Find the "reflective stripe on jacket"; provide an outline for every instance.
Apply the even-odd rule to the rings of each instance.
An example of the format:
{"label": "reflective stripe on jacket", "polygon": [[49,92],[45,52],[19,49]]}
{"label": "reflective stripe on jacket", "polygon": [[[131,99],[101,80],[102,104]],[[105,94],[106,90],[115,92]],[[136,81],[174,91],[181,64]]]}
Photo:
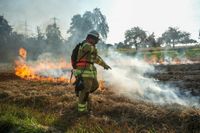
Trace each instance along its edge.
{"label": "reflective stripe on jacket", "polygon": [[[80,75],[83,77],[87,77],[96,78],[97,74],[96,67],[95,68],[94,63],[98,64],[104,67],[107,64],[101,59],[100,55],[99,57],[97,51],[96,47],[91,44],[90,44],[86,42],[87,43],[85,43],[79,48],[78,57],[77,61],[79,61],[77,64],[77,69],[75,69],[74,74],[75,76]],[[82,56],[85,55],[84,57]],[[85,54],[86,53],[88,54]]]}

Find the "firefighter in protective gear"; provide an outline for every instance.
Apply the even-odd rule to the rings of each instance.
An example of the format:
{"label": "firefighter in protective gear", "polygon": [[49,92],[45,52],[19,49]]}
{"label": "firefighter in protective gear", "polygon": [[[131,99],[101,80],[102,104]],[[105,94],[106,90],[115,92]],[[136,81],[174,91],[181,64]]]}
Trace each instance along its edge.
{"label": "firefighter in protective gear", "polygon": [[106,64],[100,56],[98,56],[98,54],[95,44],[97,44],[99,40],[99,34],[98,32],[93,30],[94,31],[89,32],[83,45],[79,48],[77,62],[77,67],[74,71],[75,78],[76,77],[78,77],[80,82],[79,83],[82,87],[78,94],[79,101],[78,102],[78,112],[88,112],[89,108],[89,94],[95,91],[99,86],[97,79],[97,71],[95,65],[94,67],[94,63],[95,63],[103,67],[107,70],[112,68],[110,66]]}

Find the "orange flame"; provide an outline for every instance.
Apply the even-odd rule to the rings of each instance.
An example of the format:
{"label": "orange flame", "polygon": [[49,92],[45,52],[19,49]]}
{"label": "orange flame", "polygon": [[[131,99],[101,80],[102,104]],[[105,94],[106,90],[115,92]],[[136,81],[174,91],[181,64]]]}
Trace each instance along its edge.
{"label": "orange flame", "polygon": [[171,58],[168,60],[163,59],[165,58],[160,58],[160,59],[155,55],[153,55],[149,57],[148,58],[146,54],[144,54],[144,61],[145,61],[150,64],[166,64],[164,65],[169,64],[173,64],[171,65],[180,64],[187,64],[198,63],[194,61],[190,61],[189,59],[185,58],[179,58],[177,57]]}
{"label": "orange flame", "polygon": [[56,62],[45,61],[37,63],[30,65],[26,62],[27,51],[23,48],[20,48],[19,51],[19,57],[15,62],[16,66],[15,67],[15,74],[23,79],[27,80],[42,81],[46,81],[58,83],[57,82],[65,83],[69,83],[69,79],[66,77],[65,76],[57,77],[56,78],[51,76],[42,76],[38,74],[37,73],[37,72],[44,71],[50,69],[68,69],[70,68],[70,64],[66,64],[68,63],[64,60],[63,59],[58,62],[54,63]]}
{"label": "orange flame", "polygon": [[99,83],[99,87],[100,91],[105,91],[106,89],[105,85],[105,81],[104,80],[100,80],[98,81]]}
{"label": "orange flame", "polygon": [[[71,66],[72,65],[68,63],[63,59],[61,59],[61,60],[57,62],[53,62],[49,60],[45,61],[33,62],[30,64],[26,61],[27,53],[27,52],[24,48],[20,48],[19,51],[19,56],[17,60],[15,62],[15,74],[21,78],[27,80],[37,81],[41,81],[57,83],[68,83],[70,82],[68,77],[64,76],[60,76],[56,78],[51,76],[41,76],[41,75],[37,73],[40,72],[57,69],[61,70],[68,69],[68,71]],[[103,80],[99,80],[99,88],[101,91],[105,90],[105,81]],[[72,81],[73,83],[75,79],[72,79]]]}
{"label": "orange flame", "polygon": [[26,59],[27,52],[26,51],[24,48],[20,48],[19,51],[19,55],[24,59]]}

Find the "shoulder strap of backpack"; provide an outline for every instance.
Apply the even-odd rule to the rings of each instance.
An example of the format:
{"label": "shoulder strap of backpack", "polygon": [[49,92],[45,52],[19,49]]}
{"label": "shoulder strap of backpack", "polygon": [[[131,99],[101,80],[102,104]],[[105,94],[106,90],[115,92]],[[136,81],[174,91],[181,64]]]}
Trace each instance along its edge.
{"label": "shoulder strap of backpack", "polygon": [[[78,61],[75,61],[75,63],[80,62],[81,59],[86,56],[89,52],[88,50],[85,54],[84,52],[84,55],[81,56]],[[71,71],[70,82],[71,84],[71,80],[73,75],[73,69]],[[81,42],[84,43],[84,42],[85,41]],[[83,72],[82,71],[82,73],[83,73]]]}
{"label": "shoulder strap of backpack", "polygon": [[[89,52],[88,50],[87,52],[82,55],[79,59],[80,60],[76,61],[77,62],[75,63],[80,62],[81,59],[86,56]],[[84,43],[83,41],[82,43]]]}

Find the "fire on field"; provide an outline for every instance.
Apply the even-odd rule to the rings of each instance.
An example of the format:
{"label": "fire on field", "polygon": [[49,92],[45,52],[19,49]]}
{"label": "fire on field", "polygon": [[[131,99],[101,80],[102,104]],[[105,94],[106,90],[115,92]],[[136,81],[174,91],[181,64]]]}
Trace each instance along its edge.
{"label": "fire on field", "polygon": [[[16,119],[10,124],[5,124],[9,121],[4,117],[0,117],[0,121],[2,121],[0,131],[10,131],[17,130],[18,127],[30,129],[34,129],[39,132],[63,132],[67,131],[76,132],[83,130],[94,132],[184,132],[186,133],[191,131],[195,132],[199,132],[200,118],[200,110],[195,106],[182,105],[177,103],[170,103],[170,101],[165,101],[165,104],[150,101],[158,99],[152,99],[148,100],[150,97],[144,92],[147,91],[149,95],[157,94],[152,98],[159,97],[158,101],[163,99],[149,85],[148,91],[146,88],[132,88],[129,86],[124,86],[122,82],[127,81],[138,81],[138,78],[144,82],[141,84],[145,86],[145,82],[152,83],[153,87],[158,87],[155,82],[171,82],[173,81],[181,84],[180,81],[189,84],[190,88],[185,87],[183,92],[188,92],[191,90],[200,91],[198,84],[199,84],[197,76],[200,75],[199,64],[165,65],[155,65],[156,73],[140,72],[136,69],[141,68],[146,69],[140,66],[131,68],[129,72],[134,71],[136,78],[124,77],[123,71],[117,67],[115,69],[123,79],[120,79],[120,85],[115,82],[109,83],[108,81],[117,80],[113,77],[118,77],[113,71],[112,76],[112,80],[102,73],[101,77],[105,76],[101,82],[103,87],[105,88],[105,92],[99,90],[92,95],[92,110],[94,110],[94,116],[89,117],[89,118],[77,116],[76,107],[77,100],[75,96],[73,87],[69,84],[59,84],[64,80],[59,79],[61,74],[57,74],[57,76],[44,73],[44,71],[62,69],[68,69],[70,68],[68,63],[61,63],[62,61],[58,62],[54,65],[55,62],[28,62],[26,59],[27,53],[24,48],[19,50],[20,56],[16,62],[15,71],[15,75],[12,71],[6,70],[4,65],[4,70],[0,72],[0,108],[2,116],[6,116],[10,113],[14,114],[11,119]],[[124,67],[128,70],[127,62],[133,60],[120,60],[119,56],[118,62],[126,64]],[[35,126],[33,128],[31,123],[25,126],[24,125],[26,120],[34,121]],[[70,77],[66,76],[64,82],[64,83],[68,83]],[[136,94],[141,96],[133,100],[132,96]],[[150,78],[158,79],[154,82],[149,82]],[[133,86],[140,85],[138,82],[134,82]],[[149,78],[145,79],[144,73],[146,73]],[[43,63],[48,65],[45,67],[41,67]],[[165,97],[166,93],[159,93]],[[129,87],[136,90],[128,90]],[[130,67],[132,62],[129,62]],[[176,99],[171,99],[175,101]]]}
{"label": "fire on field", "polygon": [[20,77],[26,80],[44,81],[56,82],[60,82],[69,83],[69,81],[68,77],[63,76],[65,75],[59,77],[45,76],[43,76],[39,75],[39,72],[44,71],[46,71],[54,69],[70,69],[70,65],[63,59],[58,62],[50,62],[47,60],[48,61],[43,61],[30,64],[28,64],[26,59],[27,55],[27,51],[23,48],[20,48],[19,51],[19,56],[17,60],[15,62],[16,66],[15,67],[15,74]]}
{"label": "fire on field", "polygon": [[[27,60],[27,53],[26,49],[22,48],[20,48],[19,51],[19,56],[15,61],[15,75],[16,75],[23,79],[28,80],[37,81],[41,81],[57,83],[64,83],[69,84],[70,82],[70,73],[72,68],[70,63],[67,63],[65,59],[62,59],[58,61],[54,61],[54,63],[52,60],[33,62],[28,63]],[[103,80],[99,80],[99,88],[103,91],[105,87],[104,82]],[[74,82],[74,78],[72,76],[71,82]],[[60,72],[57,72],[61,70],[60,74],[56,74]],[[59,70],[57,71],[55,70]]]}
{"label": "fire on field", "polygon": [[[192,131],[197,132],[199,131],[200,117],[200,110],[196,108],[181,106],[177,104],[160,105],[156,105],[147,102],[135,100],[130,100],[122,96],[118,96],[112,92],[110,87],[105,92],[97,91],[92,96],[93,101],[92,106],[95,111],[93,116],[88,118],[84,117],[80,117],[76,115],[76,99],[72,87],[61,84],[52,84],[48,82],[36,82],[28,80],[24,80],[19,78],[9,71],[4,71],[0,73],[0,91],[1,89],[0,98],[0,106],[1,114],[6,114],[3,116],[7,116],[7,112],[13,114],[14,116],[13,120],[19,121],[19,123],[15,122],[6,125],[4,120],[2,123],[2,115],[0,118],[1,122],[1,126],[0,130],[9,131],[17,130],[17,127],[32,129],[31,131],[52,132],[64,132],[66,131],[77,132],[82,129],[93,132],[169,132],[184,132],[186,133]],[[26,128],[23,124],[25,120],[31,120],[35,125],[33,128],[30,123]]]}

